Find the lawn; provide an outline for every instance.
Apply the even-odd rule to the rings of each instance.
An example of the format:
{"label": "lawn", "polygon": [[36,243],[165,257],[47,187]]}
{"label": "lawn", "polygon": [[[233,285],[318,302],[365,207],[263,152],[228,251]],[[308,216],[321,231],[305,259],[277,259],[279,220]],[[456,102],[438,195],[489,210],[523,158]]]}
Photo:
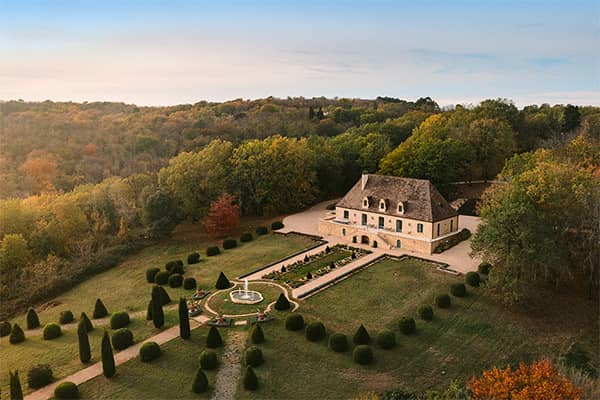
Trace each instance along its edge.
{"label": "lawn", "polygon": [[232,291],[237,291],[239,286],[234,287],[230,290],[225,291],[216,295],[210,299],[209,306],[213,309],[221,314],[243,314],[254,313],[260,310],[264,310],[268,304],[276,300],[282,290],[276,286],[262,283],[251,282],[249,285],[249,290],[255,290],[260,292],[263,296],[263,301],[255,304],[239,304],[231,302],[229,294]]}
{"label": "lawn", "polygon": [[[213,389],[217,371],[206,371],[209,383],[209,392],[202,394],[197,394],[190,391],[196,371],[199,366],[199,355],[206,347],[207,327],[200,327],[192,331],[191,339],[185,340],[178,338],[166,343],[161,346],[162,354],[158,359],[148,363],[144,363],[137,357],[117,367],[117,373],[112,379],[107,379],[102,376],[97,377],[79,386],[81,399],[208,399]],[[220,329],[224,341],[227,341],[227,329]],[[223,346],[216,352],[221,355]]]}

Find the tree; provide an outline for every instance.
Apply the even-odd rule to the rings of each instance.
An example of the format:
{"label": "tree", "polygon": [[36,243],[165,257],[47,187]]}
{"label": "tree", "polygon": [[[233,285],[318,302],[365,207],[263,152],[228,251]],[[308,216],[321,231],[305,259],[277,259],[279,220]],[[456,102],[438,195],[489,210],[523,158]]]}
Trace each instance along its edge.
{"label": "tree", "polygon": [[56,155],[43,150],[34,150],[28,154],[26,161],[21,165],[21,169],[35,182],[34,189],[35,192],[46,191],[50,191],[54,190],[53,180],[58,176],[58,160]]}
{"label": "tree", "polygon": [[314,119],[316,115],[315,114],[314,108],[311,105],[309,108],[309,120],[310,120]]}
{"label": "tree", "polygon": [[161,292],[160,291],[159,286],[155,285],[152,290],[151,300],[152,306],[152,318],[154,326],[159,329],[163,327],[164,323],[164,315],[161,296]]}
{"label": "tree", "polygon": [[77,331],[78,337],[79,353],[80,361],[83,363],[88,363],[91,358],[91,351],[89,342],[88,331],[88,327],[85,321],[82,318],[79,322]]}
{"label": "tree", "polygon": [[564,108],[562,127],[562,132],[569,132],[580,126],[581,120],[581,114],[578,107],[569,104]]}
{"label": "tree", "polygon": [[27,245],[27,242],[21,234],[6,234],[0,243],[0,274],[2,284],[10,290],[14,289],[23,270],[23,266],[27,264],[31,261],[32,257]]}
{"label": "tree", "polygon": [[115,366],[115,362],[112,348],[109,336],[107,331],[105,329],[103,336],[101,344],[101,357],[102,361],[103,375],[108,378],[113,377],[116,371]]}
{"label": "tree", "polygon": [[205,231],[210,234],[218,237],[228,235],[234,232],[240,225],[240,206],[236,204],[233,196],[229,194],[224,193],[216,200],[211,203],[210,210],[203,223]]}
{"label": "tree", "polygon": [[10,399],[13,400],[23,400],[23,394],[21,385],[18,373],[18,371],[10,372],[9,370],[10,384]]}
{"label": "tree", "polygon": [[191,336],[190,328],[189,317],[186,300],[184,298],[180,298],[179,305],[179,310],[178,308],[179,315],[180,337],[183,339],[187,339]]}
{"label": "tree", "polygon": [[518,368],[514,370],[509,366],[504,369],[493,368],[483,372],[481,377],[474,377],[467,383],[473,394],[473,400],[488,400],[519,399],[536,400],[559,399],[579,399],[582,392],[581,388],[576,388],[573,383],[563,376],[559,374],[547,359],[543,359],[528,365],[521,362]]}
{"label": "tree", "polygon": [[470,174],[473,178],[493,179],[500,171],[504,164],[505,160],[511,156],[515,150],[515,135],[509,124],[501,120],[487,119],[477,119],[470,123],[463,136],[466,143],[471,146],[473,159],[471,168],[469,168]]}
{"label": "tree", "polygon": [[164,192],[159,190],[148,196],[145,202],[144,207],[143,219],[145,224],[148,228],[151,236],[156,238],[169,237],[177,222],[176,213],[176,208],[175,203],[171,196]]}

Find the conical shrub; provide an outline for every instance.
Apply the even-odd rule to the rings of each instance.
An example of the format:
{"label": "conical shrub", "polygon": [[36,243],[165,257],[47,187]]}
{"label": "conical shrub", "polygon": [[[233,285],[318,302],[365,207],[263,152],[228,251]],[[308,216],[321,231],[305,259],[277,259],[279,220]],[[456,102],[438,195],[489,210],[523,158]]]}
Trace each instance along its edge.
{"label": "conical shrub", "polygon": [[208,389],[208,380],[205,373],[204,372],[201,368],[198,368],[195,375],[192,387],[192,391],[195,393],[203,393],[207,391]]}
{"label": "conical shrub", "polygon": [[81,319],[78,325],[78,330],[77,328],[79,351],[80,361],[83,363],[88,363],[91,359],[91,351],[89,342],[88,331],[85,321]]}
{"label": "conical shrub", "polygon": [[93,313],[93,318],[96,319],[103,318],[107,316],[108,316],[108,311],[101,300],[97,298],[95,305]]}
{"label": "conical shrub", "polygon": [[365,327],[361,324],[360,326],[355,333],[353,337],[353,341],[356,345],[367,344],[369,343],[371,339]]}
{"label": "conical shrub", "polygon": [[264,334],[262,328],[257,322],[253,327],[251,333],[251,339],[252,343],[257,344],[264,342]]}
{"label": "conical shrub", "polygon": [[221,346],[222,346],[222,339],[220,334],[218,330],[215,326],[211,326],[211,327],[207,336],[207,340],[206,344],[208,348],[217,348]]}
{"label": "conical shrub", "polygon": [[289,301],[286,296],[282,293],[281,293],[278,298],[274,306],[275,309],[281,311],[285,310],[290,309],[291,305]]}
{"label": "conical shrub", "polygon": [[221,272],[216,282],[215,287],[220,290],[229,288],[231,285],[230,281],[228,279],[223,272]]}
{"label": "conical shrub", "polygon": [[153,305],[152,304],[152,300],[150,300],[148,304],[146,318],[146,320],[152,320],[152,309]]}
{"label": "conical shrub", "polygon": [[160,296],[161,303],[163,306],[168,304],[172,301],[165,288],[161,286],[158,286],[158,289]]}
{"label": "conical shrub", "polygon": [[114,356],[109,336],[107,331],[105,329],[101,344],[101,357],[102,361],[103,375],[108,378],[112,377],[116,373]]}
{"label": "conical shrub", "polygon": [[163,311],[160,290],[160,286],[154,285],[152,292],[152,317],[153,323],[156,328],[162,328],[164,325],[164,313]]}
{"label": "conical shrub", "polygon": [[178,314],[179,312],[179,317],[180,337],[183,339],[188,339],[191,334],[190,326],[189,317],[186,300],[184,298],[180,298],[179,305]]}
{"label": "conical shrub", "polygon": [[18,324],[14,324],[14,325],[10,334],[9,338],[9,342],[12,344],[16,344],[25,341],[25,335],[23,331]]}
{"label": "conical shrub", "polygon": [[85,312],[82,312],[80,317],[80,321],[83,322],[87,331],[88,332],[92,331],[95,328]]}
{"label": "conical shrub", "polygon": [[21,385],[20,380],[18,375],[18,371],[13,371],[15,372],[9,372],[10,380],[10,399],[13,400],[23,400],[23,394]]}
{"label": "conical shrub", "polygon": [[40,322],[38,316],[36,312],[33,308],[29,308],[26,318],[27,322],[27,329],[29,330],[34,329],[40,326]]}
{"label": "conical shrub", "polygon": [[245,389],[250,390],[254,390],[258,389],[258,379],[252,367],[250,366],[246,366],[243,376],[243,384]]}

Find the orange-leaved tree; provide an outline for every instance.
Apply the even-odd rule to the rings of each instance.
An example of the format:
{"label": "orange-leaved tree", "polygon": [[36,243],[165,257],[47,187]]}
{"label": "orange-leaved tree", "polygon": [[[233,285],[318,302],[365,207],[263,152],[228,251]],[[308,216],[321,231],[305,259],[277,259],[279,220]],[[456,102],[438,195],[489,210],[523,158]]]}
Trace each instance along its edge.
{"label": "orange-leaved tree", "polygon": [[210,210],[203,223],[205,229],[207,233],[217,236],[224,236],[230,234],[238,228],[240,224],[240,206],[236,204],[233,196],[227,193],[224,193],[216,200],[211,203]]}
{"label": "orange-leaved tree", "polygon": [[529,365],[521,362],[518,368],[513,370],[509,365],[504,369],[493,368],[483,372],[481,377],[474,377],[467,383],[473,394],[473,400],[503,400],[507,399],[516,400],[552,400],[579,399],[582,391],[566,378],[558,373],[549,360],[542,359]]}

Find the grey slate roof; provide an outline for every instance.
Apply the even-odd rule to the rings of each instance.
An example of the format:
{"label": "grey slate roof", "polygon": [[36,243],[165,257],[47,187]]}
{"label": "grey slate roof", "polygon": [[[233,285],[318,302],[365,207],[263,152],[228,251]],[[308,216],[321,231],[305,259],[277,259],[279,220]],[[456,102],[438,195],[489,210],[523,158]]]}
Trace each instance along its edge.
{"label": "grey slate roof", "polygon": [[[428,180],[379,175],[367,174],[367,180],[364,191],[362,187],[362,177],[337,204],[338,207],[381,213],[392,216],[396,216],[429,222],[433,222],[456,216],[456,212],[432,184]],[[386,212],[379,210],[380,199],[387,200],[389,206]],[[397,213],[397,205],[401,200],[404,204],[404,214]],[[369,208],[363,208],[362,203],[365,197],[369,198]]]}

